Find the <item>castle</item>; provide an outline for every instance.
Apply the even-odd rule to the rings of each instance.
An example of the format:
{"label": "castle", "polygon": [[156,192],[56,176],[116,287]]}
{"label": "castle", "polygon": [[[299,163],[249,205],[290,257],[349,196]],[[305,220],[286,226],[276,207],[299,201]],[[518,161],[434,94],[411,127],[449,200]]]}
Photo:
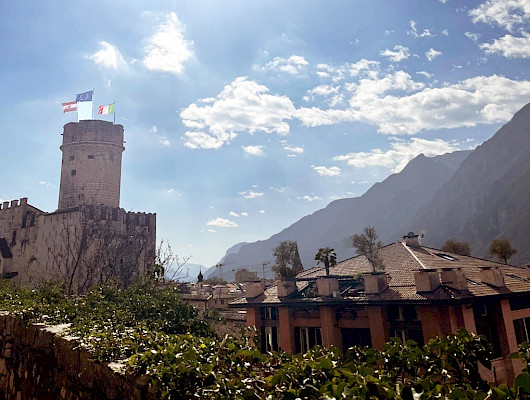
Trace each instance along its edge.
{"label": "castle", "polygon": [[111,279],[126,287],[136,274],[143,272],[154,264],[156,242],[156,213],[127,212],[119,207],[122,153],[124,149],[124,126],[101,120],[87,120],[66,124],[63,131],[61,175],[58,208],[55,212],[47,213],[29,204],[27,198],[0,203],[0,272],[3,277],[12,279],[16,284],[34,286],[46,281],[61,281],[67,283],[71,292],[82,292],[92,285],[106,282]]}

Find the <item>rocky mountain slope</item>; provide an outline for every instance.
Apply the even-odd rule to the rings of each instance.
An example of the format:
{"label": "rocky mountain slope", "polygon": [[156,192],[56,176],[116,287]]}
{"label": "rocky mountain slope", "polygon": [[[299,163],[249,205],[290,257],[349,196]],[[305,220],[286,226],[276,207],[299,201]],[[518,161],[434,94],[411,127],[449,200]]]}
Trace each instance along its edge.
{"label": "rocky mountain slope", "polygon": [[335,200],[325,208],[301,219],[292,225],[266,240],[235,245],[229,250],[221,262],[227,265],[223,273],[225,279],[233,279],[233,269],[243,268],[258,271],[258,277],[262,276],[262,263],[270,262],[266,276],[273,277],[270,267],[273,263],[272,250],[283,240],[297,240],[302,263],[306,269],[315,265],[314,256],[320,247],[330,246],[335,249],[340,260],[353,256],[354,252],[349,237],[354,234],[361,232],[366,225],[373,225],[384,242],[388,241],[397,227],[406,225],[414,218],[418,211],[451,177],[460,163],[469,155],[469,150],[428,158],[421,154],[411,161],[401,172],[390,176],[382,182],[376,184],[360,197]]}
{"label": "rocky mountain slope", "polygon": [[[446,239],[452,237],[470,242],[472,254],[481,257],[488,257],[489,244],[493,238],[502,237],[509,239],[518,252],[509,262],[516,264],[527,263],[530,257],[530,103],[519,111],[491,138],[475,149],[461,164],[453,176],[419,212],[417,218],[411,223],[406,225],[408,229],[425,229],[425,243],[432,246],[441,246]],[[402,230],[396,230],[392,239],[396,239]]]}

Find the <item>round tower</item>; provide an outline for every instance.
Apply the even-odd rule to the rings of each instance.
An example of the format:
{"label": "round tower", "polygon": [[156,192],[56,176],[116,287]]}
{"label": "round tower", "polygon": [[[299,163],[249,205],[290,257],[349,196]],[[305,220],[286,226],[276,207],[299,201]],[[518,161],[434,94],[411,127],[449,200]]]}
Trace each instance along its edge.
{"label": "round tower", "polygon": [[72,122],[64,125],[62,145],[60,147],[62,154],[61,176],[58,209],[63,210],[84,204],[93,205],[103,205],[111,207],[119,207],[121,171],[124,131],[123,126],[100,120],[87,120],[78,122]]}

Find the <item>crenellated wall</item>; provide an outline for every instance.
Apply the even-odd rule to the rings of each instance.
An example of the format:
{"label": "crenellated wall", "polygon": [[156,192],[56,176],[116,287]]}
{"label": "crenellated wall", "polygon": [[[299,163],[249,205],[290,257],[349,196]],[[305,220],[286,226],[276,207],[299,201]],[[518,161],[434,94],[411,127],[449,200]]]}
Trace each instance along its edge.
{"label": "crenellated wall", "polygon": [[16,317],[0,311],[0,399],[5,400],[72,400],[129,399],[134,400],[157,399],[156,392],[148,386],[150,380],[148,376],[134,377],[124,373],[124,365],[116,363],[99,363],[92,360],[89,353],[79,347],[73,339],[65,338],[57,335],[65,326],[26,325]]}

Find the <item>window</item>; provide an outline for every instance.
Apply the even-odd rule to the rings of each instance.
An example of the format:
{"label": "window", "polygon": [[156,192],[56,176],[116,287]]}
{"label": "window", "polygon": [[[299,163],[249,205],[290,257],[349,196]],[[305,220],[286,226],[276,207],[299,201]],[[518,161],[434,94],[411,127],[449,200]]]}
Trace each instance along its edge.
{"label": "window", "polygon": [[278,307],[263,307],[265,308],[261,308],[261,318],[264,320],[277,320],[278,318]]}
{"label": "window", "polygon": [[513,321],[517,342],[519,344],[520,344],[526,341],[526,342],[530,342],[530,317],[519,319]]}
{"label": "window", "polygon": [[343,349],[345,352],[348,348],[359,345],[362,346],[372,346],[370,329],[366,328],[342,328],[341,331]]}
{"label": "window", "polygon": [[510,307],[511,310],[518,310],[530,308],[530,296],[526,295],[527,296],[514,296],[509,299]]}
{"label": "window", "polygon": [[275,326],[266,326],[261,328],[262,351],[265,352],[279,351],[278,338],[278,328]]}
{"label": "window", "polygon": [[71,176],[76,176],[76,170],[74,169],[72,170],[71,171]]}
{"label": "window", "polygon": [[27,217],[28,213],[27,213],[25,214],[24,215],[22,221],[21,227],[24,228],[26,227],[27,221]]}
{"label": "window", "polygon": [[69,161],[73,161],[75,157],[76,156],[73,155],[69,156]]}
{"label": "window", "polygon": [[457,261],[458,259],[447,254],[441,253],[435,253],[436,256],[443,258],[449,261]]}
{"label": "window", "polygon": [[300,327],[295,329],[295,345],[297,353],[305,353],[310,349],[318,345],[322,345],[321,330],[319,327]]}
{"label": "window", "polygon": [[118,210],[117,208],[113,208],[112,211],[112,220],[117,221],[118,219]]}
{"label": "window", "polygon": [[11,246],[12,246],[16,245],[16,241],[17,231],[13,231],[12,235],[12,239]]}
{"label": "window", "polygon": [[87,158],[89,159],[93,159],[96,157],[93,155],[88,155]]}

